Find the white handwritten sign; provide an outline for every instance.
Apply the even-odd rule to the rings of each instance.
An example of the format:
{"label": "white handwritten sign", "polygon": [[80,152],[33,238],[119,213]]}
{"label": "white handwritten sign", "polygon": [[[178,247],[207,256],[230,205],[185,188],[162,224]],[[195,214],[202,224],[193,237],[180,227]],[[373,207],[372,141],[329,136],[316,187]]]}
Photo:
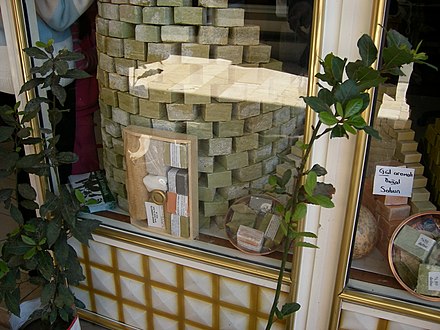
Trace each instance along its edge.
{"label": "white handwritten sign", "polygon": [[375,176],[374,179],[373,194],[382,195],[398,196],[407,197],[411,197],[414,178],[415,169],[398,167],[382,166],[376,166]]}

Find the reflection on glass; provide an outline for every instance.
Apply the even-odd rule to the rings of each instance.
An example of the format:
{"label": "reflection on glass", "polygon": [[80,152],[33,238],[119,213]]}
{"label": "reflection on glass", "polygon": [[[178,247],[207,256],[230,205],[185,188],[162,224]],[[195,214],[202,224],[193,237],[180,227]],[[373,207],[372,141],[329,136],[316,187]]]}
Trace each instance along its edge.
{"label": "reflection on glass", "polygon": [[[123,137],[124,128],[130,125],[159,130],[173,134],[184,134],[196,137],[198,150],[195,167],[198,174],[198,227],[191,237],[233,248],[226,237],[225,216],[230,206],[237,199],[262,190],[270,175],[276,173],[280,175],[286,170],[281,155],[289,156],[292,144],[302,137],[304,129],[305,107],[299,96],[306,95],[309,40],[311,25],[312,1],[280,0],[270,4],[264,1],[230,0],[164,1],[154,6],[148,1],[119,5],[99,0],[96,20],[97,44],[99,64],[97,75],[100,87],[101,134],[103,149],[102,165],[106,172],[110,189],[117,198],[119,209],[104,216],[123,221],[106,220],[110,225],[146,234],[138,227],[127,227],[131,202],[127,190],[125,148]],[[147,203],[151,197],[147,194],[142,197]]]}
{"label": "reflection on glass", "polygon": [[[394,267],[390,267],[388,260],[388,248],[395,234],[398,243],[412,227],[400,227],[408,218],[436,211],[440,205],[438,159],[440,128],[440,112],[434,106],[439,100],[435,87],[435,82],[438,78],[438,72],[427,66],[416,64],[402,68],[406,75],[385,83],[377,88],[376,104],[373,122],[374,126],[380,133],[382,140],[371,140],[369,146],[361,195],[361,210],[366,207],[373,215],[375,224],[378,228],[375,236],[371,235],[369,240],[375,242],[374,247],[359,258],[352,258],[348,286],[356,289],[379,293],[382,295],[430,305],[439,308],[439,303],[429,302],[415,295],[407,294],[401,283],[406,283],[410,291],[417,291],[415,264],[411,262],[407,264],[401,262],[402,258],[408,261],[412,258],[398,248],[393,249]],[[391,0],[386,26],[397,30],[408,37],[410,42],[414,45],[423,40],[421,47],[429,56],[428,62],[438,67],[439,63],[438,52],[439,48],[437,20],[440,8],[439,4],[423,1]],[[397,177],[395,181],[390,181],[379,195],[375,189],[375,180],[378,166],[412,169],[413,177],[405,187],[410,189],[410,195],[399,194],[397,186],[402,183]],[[354,244],[354,248],[361,246],[364,239],[361,216],[359,215]],[[406,269],[408,265],[414,266],[411,270]]]}

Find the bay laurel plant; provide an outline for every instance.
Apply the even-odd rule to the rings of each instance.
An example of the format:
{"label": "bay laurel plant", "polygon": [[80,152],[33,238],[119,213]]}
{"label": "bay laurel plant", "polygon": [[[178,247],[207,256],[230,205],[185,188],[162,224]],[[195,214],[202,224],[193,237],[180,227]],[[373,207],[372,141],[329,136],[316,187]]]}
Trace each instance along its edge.
{"label": "bay laurel plant", "polygon": [[[20,94],[39,88],[47,91],[47,96],[33,96],[22,108],[18,102],[13,108],[7,105],[0,107],[1,124],[0,129],[0,180],[13,176],[15,187],[0,189],[0,200],[9,211],[12,218],[16,223],[16,229],[8,233],[0,248],[0,302],[4,302],[10,313],[20,316],[20,287],[27,282],[41,287],[41,308],[34,312],[31,318],[39,318],[43,322],[42,329],[66,329],[65,324],[71,322],[76,314],[76,308],[85,306],[74,296],[70,285],[77,285],[85,278],[75,250],[69,243],[71,236],[87,246],[93,230],[99,225],[98,221],[78,219],[77,214],[80,209],[80,203],[73,193],[64,185],[60,183],[58,168],[61,164],[72,163],[78,159],[73,152],[61,152],[57,150],[57,143],[60,138],[56,128],[62,117],[62,107],[66,99],[66,91],[60,83],[62,78],[80,79],[89,76],[85,72],[69,67],[69,62],[81,59],[82,55],[64,49],[55,54],[52,39],[45,43],[37,41],[36,46],[23,49],[33,61],[38,60],[41,65],[34,65],[31,69],[32,77],[22,86]],[[30,184],[17,179],[21,173],[33,174],[45,180],[51,188],[44,192],[43,203],[37,204],[37,192]],[[51,128],[39,127],[39,133],[33,130],[30,123],[41,114],[43,108],[47,109]],[[26,146],[40,146],[35,153],[25,154],[24,150]]]}
{"label": "bay laurel plant", "polygon": [[[317,73],[319,90],[316,96],[302,97],[308,107],[317,114],[317,123],[311,126],[311,133],[309,141],[297,141],[296,146],[303,150],[300,163],[292,163],[291,168],[281,176],[271,176],[269,180],[270,187],[269,191],[280,195],[287,196],[287,202],[278,206],[277,210],[283,219],[281,226],[285,236],[283,243],[283,252],[275,295],[268,319],[266,329],[270,329],[276,318],[282,319],[301,309],[297,302],[283,304],[282,308],[278,308],[282,282],[289,253],[294,246],[316,248],[317,246],[304,240],[304,238],[317,238],[314,233],[298,231],[298,224],[305,218],[307,210],[307,204],[312,204],[327,208],[334,207],[332,197],[335,191],[334,187],[330,184],[322,182],[321,178],[327,174],[326,169],[318,164],[314,164],[311,168],[306,168],[314,143],[323,136],[330,134],[330,138],[348,137],[362,131],[375,138],[380,138],[378,132],[365,121],[363,114],[371,102],[369,91],[373,88],[383,84],[389,77],[403,75],[401,68],[404,64],[417,63],[430,65],[426,63],[427,55],[419,51],[420,44],[414,49],[406,37],[394,30],[388,30],[386,34],[386,44],[381,57],[380,69],[376,69],[372,66],[378,59],[378,51],[369,35],[363,35],[357,42],[360,58],[352,63],[331,53],[320,60],[321,72]],[[286,187],[289,181],[293,182],[291,187]],[[293,173],[294,180],[290,181]]]}

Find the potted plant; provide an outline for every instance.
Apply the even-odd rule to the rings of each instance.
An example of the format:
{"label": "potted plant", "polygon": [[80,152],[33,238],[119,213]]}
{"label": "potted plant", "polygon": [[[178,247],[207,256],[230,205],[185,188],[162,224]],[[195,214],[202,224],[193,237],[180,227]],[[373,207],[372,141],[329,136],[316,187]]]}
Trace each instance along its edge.
{"label": "potted plant", "polygon": [[[357,42],[360,58],[353,63],[329,53],[320,62],[323,71],[315,75],[321,81],[319,85],[320,89],[317,95],[303,98],[308,107],[317,113],[317,122],[311,127],[312,131],[309,141],[299,141],[295,144],[302,152],[300,164],[292,164],[292,170],[287,170],[282,177],[271,176],[269,180],[270,192],[287,197],[287,203],[276,206],[278,213],[282,215],[281,227],[284,233],[283,252],[276,290],[272,306],[269,315],[266,329],[270,329],[276,318],[282,319],[301,309],[297,302],[287,303],[280,308],[278,306],[284,272],[288,255],[293,246],[317,248],[317,246],[304,240],[304,238],[316,238],[315,233],[298,231],[299,223],[305,218],[307,210],[307,203],[329,208],[335,207],[331,199],[336,189],[330,184],[324,183],[318,179],[327,173],[326,169],[315,163],[311,168],[307,168],[309,157],[314,144],[321,137],[330,134],[330,138],[349,137],[349,134],[356,135],[360,130],[375,138],[380,138],[378,132],[366,123],[362,115],[370,103],[369,90],[385,82],[389,76],[404,75],[401,69],[402,65],[413,63],[426,64],[437,70],[438,69],[426,63],[427,58],[426,54],[418,52],[420,44],[414,50],[408,39],[394,30],[388,30],[386,34],[387,45],[383,50],[380,68],[375,70],[372,66],[378,58],[378,51],[369,35],[363,35]],[[291,178],[293,173],[295,173],[291,191],[285,188]]]}
{"label": "potted plant", "polygon": [[[31,68],[33,77],[22,86],[20,94],[40,87],[48,91],[51,98],[38,96],[34,97],[22,108],[18,102],[14,107],[4,106],[0,108],[1,125],[0,129],[1,157],[0,174],[1,179],[12,175],[17,183],[15,189],[0,189],[0,200],[10,212],[11,217],[17,224],[17,228],[8,234],[6,240],[2,242],[0,252],[0,299],[12,314],[20,315],[20,286],[27,281],[41,287],[41,307],[31,315],[30,320],[39,319],[42,324],[38,328],[51,329],[66,329],[76,316],[77,307],[85,307],[74,295],[70,285],[76,285],[85,278],[76,253],[68,240],[73,238],[87,245],[93,230],[100,225],[98,221],[77,218],[80,207],[79,199],[60,180],[57,169],[60,164],[71,163],[77,160],[76,155],[70,152],[60,152],[56,149],[59,137],[56,127],[63,113],[58,104],[63,105],[67,94],[60,84],[61,78],[69,78],[80,79],[88,76],[84,71],[69,68],[68,62],[81,59],[83,55],[64,50],[54,54],[53,39],[46,43],[37,42],[35,47],[23,49],[32,59],[41,61],[41,65]],[[16,180],[20,172],[35,174],[53,187],[44,192],[43,201],[39,206],[36,199],[37,193],[29,183],[21,183]],[[38,117],[43,107],[47,107],[51,129],[40,127],[38,133],[32,130],[30,122]],[[24,154],[24,148],[28,145],[40,145],[40,151],[33,154]]]}

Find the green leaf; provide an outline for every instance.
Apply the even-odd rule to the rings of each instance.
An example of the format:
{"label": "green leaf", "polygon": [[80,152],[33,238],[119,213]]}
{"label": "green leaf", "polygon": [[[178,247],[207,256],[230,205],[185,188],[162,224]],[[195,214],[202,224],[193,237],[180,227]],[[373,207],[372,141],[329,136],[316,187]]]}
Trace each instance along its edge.
{"label": "green leaf", "polygon": [[311,170],[311,171],[315,172],[318,177],[321,176],[323,176],[327,174],[327,170],[323,167],[318,164],[314,164]]}
{"label": "green leaf", "polygon": [[408,39],[397,31],[393,29],[391,29],[387,31],[386,35],[387,45],[388,47],[393,46],[395,46],[399,48],[405,48],[409,50],[412,49],[412,46]]}
{"label": "green leaf", "polygon": [[51,247],[57,240],[60,234],[61,229],[57,222],[55,221],[49,221],[48,225],[47,223],[47,228],[46,235],[48,246]]}
{"label": "green leaf", "polygon": [[24,48],[25,53],[29,56],[33,58],[40,59],[44,60],[49,58],[48,54],[39,48],[35,47],[27,47],[29,48]]}
{"label": "green leaf", "polygon": [[33,89],[44,82],[44,78],[33,78],[29,80],[22,85],[19,93],[21,94],[22,93]]}
{"label": "green leaf", "polygon": [[305,203],[298,203],[294,211],[292,218],[294,221],[298,221],[303,219],[304,218],[305,218],[307,211],[307,207]]}
{"label": "green leaf", "polygon": [[359,60],[358,60],[354,62],[349,62],[346,66],[346,73],[348,78],[352,80],[356,81],[358,80],[357,76],[357,72],[362,69],[364,68],[368,68]]}
{"label": "green leaf", "polygon": [[312,238],[317,238],[317,235],[315,233],[309,232],[295,232],[294,234],[296,239],[297,238],[301,238],[299,237],[305,238],[303,237]]}
{"label": "green leaf", "polygon": [[[14,116],[16,112],[13,108],[8,105],[4,105],[0,106],[0,117],[3,121],[5,125],[16,128],[17,122]],[[20,102],[17,102],[15,106],[18,109]]]}
{"label": "green leaf", "polygon": [[318,93],[318,98],[328,105],[329,107],[335,103],[335,100],[332,92],[325,88],[321,88]]}
{"label": "green leaf", "polygon": [[[2,278],[8,273],[9,269],[8,265],[4,260],[0,259],[0,279]],[[0,300],[1,302],[1,298]]]}
{"label": "green leaf", "polygon": [[77,61],[83,59],[84,59],[84,55],[80,53],[76,52],[73,52],[66,49],[63,49],[57,54],[56,58],[60,60],[67,61]]}
{"label": "green leaf", "polygon": [[359,91],[358,86],[357,86],[355,81],[348,79],[341,84],[335,87],[334,94],[336,101],[342,103],[340,104],[344,105],[350,100],[355,98],[359,96]]}
{"label": "green leaf", "polygon": [[25,127],[20,129],[19,129],[16,134],[17,134],[17,138],[18,136],[20,139],[24,139],[30,136],[32,129],[29,127]]}
{"label": "green leaf", "polygon": [[354,135],[358,132],[350,125],[345,122],[343,124],[343,129],[344,127],[345,131]]}
{"label": "green leaf", "polygon": [[36,192],[35,190],[30,184],[26,183],[21,183],[16,187],[18,187],[18,191],[21,196],[26,199],[33,200],[36,198]]}
{"label": "green leaf", "polygon": [[56,157],[57,161],[61,164],[69,164],[74,163],[78,161],[78,157],[75,153],[71,152],[59,152]]}
{"label": "green leaf", "polygon": [[56,291],[56,285],[53,283],[49,283],[44,286],[43,287],[41,293],[41,301],[43,305],[44,305],[50,302],[51,299],[53,299]]}
{"label": "green leaf", "polygon": [[338,123],[338,119],[331,113],[327,112],[323,112],[319,113],[319,118],[323,124],[324,123],[326,125],[331,126],[337,123]]}
{"label": "green leaf", "polygon": [[369,35],[365,34],[361,36],[362,37],[358,40],[357,44],[362,61],[364,65],[369,67],[370,66],[374,63],[377,58],[377,55],[378,51],[374,43]]}
{"label": "green leaf", "polygon": [[312,96],[310,97],[302,97],[307,105],[313,110],[318,113],[325,112],[331,112],[330,106],[318,97]]}
{"label": "green leaf", "polygon": [[348,101],[345,107],[345,116],[346,118],[351,117],[354,115],[358,114],[361,110],[363,106],[363,100],[359,98],[355,98]]}
{"label": "green leaf", "polygon": [[280,320],[282,320],[284,316],[280,310],[276,307],[275,309],[275,313],[276,317]]}
{"label": "green leaf", "polygon": [[59,204],[59,202],[58,204],[59,199],[55,194],[48,190],[46,192],[46,198],[45,202],[40,208],[40,213],[42,217],[46,217],[48,213],[55,211],[57,208]]}
{"label": "green leaf", "polygon": [[282,306],[281,313],[283,316],[287,316],[296,312],[301,308],[301,305],[295,302],[290,302],[292,303],[286,303]]}
{"label": "green leaf", "polygon": [[28,260],[32,258],[36,253],[37,252],[37,248],[35,246],[30,249],[24,254],[23,259]]}
{"label": "green leaf", "polygon": [[67,62],[65,61],[55,61],[54,63],[54,67],[56,71],[57,74],[61,76],[66,74],[69,68],[69,66]]}
{"label": "green leaf", "polygon": [[78,79],[82,79],[92,77],[88,73],[82,70],[76,69],[69,69],[64,76],[64,77],[69,78]]}
{"label": "green leaf", "polygon": [[65,89],[60,85],[58,84],[50,86],[52,87],[52,92],[55,96],[61,105],[64,105],[65,100],[67,95]]}
{"label": "green leaf", "polygon": [[379,71],[369,67],[362,67],[357,70],[355,74],[355,78],[357,81],[358,89],[361,91],[367,90],[373,87],[377,87],[381,84],[385,82],[387,80],[386,77],[382,77]]}
{"label": "green leaf", "polygon": [[64,265],[67,261],[67,260],[69,253],[69,246],[67,242],[67,239],[62,233],[58,238],[54,245],[54,250],[53,248],[55,255],[57,264],[62,265]]}
{"label": "green leaf", "polygon": [[48,251],[41,251],[35,255],[38,263],[38,269],[44,278],[48,281],[50,281],[52,277],[55,273],[55,268],[52,257],[51,256]]}
{"label": "green leaf", "polygon": [[11,188],[3,188],[5,189],[0,189],[0,201],[4,202],[8,200],[12,197],[14,190]]}
{"label": "green leaf", "polygon": [[336,109],[337,116],[338,114],[340,117],[344,117],[344,111],[341,103],[337,102],[335,107]]}
{"label": "green leaf", "polygon": [[377,140],[381,140],[381,138],[379,132],[370,126],[366,126],[362,128],[366,133],[374,138],[379,139]]}
{"label": "green leaf", "polygon": [[3,142],[8,140],[12,138],[14,131],[15,131],[13,127],[1,126],[0,129],[0,142]]}
{"label": "green leaf", "polygon": [[325,56],[324,61],[320,62],[324,70],[324,74],[320,73],[316,74],[315,76],[321,80],[327,82],[330,86],[335,86],[336,82],[336,80],[333,74],[332,66],[333,60],[336,56],[332,53],[330,53]]}
{"label": "green leaf", "polygon": [[308,242],[298,241],[299,242],[295,242],[295,245],[298,247],[317,248],[320,248],[316,245]]}
{"label": "green leaf", "polygon": [[358,129],[361,129],[366,126],[366,122],[365,121],[361,115],[357,114],[358,115],[354,115],[347,120],[346,123],[352,126],[353,126]]}
{"label": "green leaf", "polygon": [[21,256],[25,254],[29,249],[29,245],[26,244],[20,240],[18,241],[12,242],[11,244],[5,245],[3,247],[3,255],[9,255],[11,256],[16,255]]}
{"label": "green leaf", "polygon": [[77,308],[84,309],[86,306],[83,302],[75,297],[74,300],[75,298],[75,305]]}
{"label": "green leaf", "polygon": [[91,238],[92,240],[92,232],[99,226],[101,222],[96,220],[88,219],[80,219],[76,224],[75,228],[72,228],[72,235],[82,243],[88,246],[88,243]]}
{"label": "green leaf", "polygon": [[43,140],[41,138],[37,137],[28,137],[30,138],[23,139],[21,142],[25,145],[34,145],[42,142]]}
{"label": "green leaf", "polygon": [[69,256],[67,261],[65,265],[66,269],[66,274],[68,281],[71,285],[78,285],[80,281],[84,280],[85,278],[82,268],[77,255],[74,249],[70,246],[69,247]]}
{"label": "green leaf", "polygon": [[315,172],[311,171],[307,174],[307,176],[306,181],[304,185],[304,188],[306,192],[308,195],[312,195],[317,183],[317,175]]}
{"label": "green leaf", "polygon": [[24,218],[21,212],[15,205],[11,205],[10,210],[10,214],[14,221],[20,225],[22,225],[24,222]]}
{"label": "green leaf", "polygon": [[344,60],[336,56],[335,55],[332,59],[331,64],[331,68],[332,74],[336,82],[342,82],[342,80],[345,64],[347,60],[345,58]]}
{"label": "green leaf", "polygon": [[43,156],[39,154],[31,154],[23,156],[21,159],[18,160],[16,164],[17,168],[30,168],[38,164],[43,160]]}
{"label": "green leaf", "polygon": [[331,129],[331,133],[330,137],[333,138],[348,137],[348,136],[343,126],[344,125],[336,125]]}
{"label": "green leaf", "polygon": [[20,316],[20,290],[18,286],[16,289],[11,292],[5,292],[5,296],[4,298],[7,309],[12,313],[17,316]]}
{"label": "green leaf", "polygon": [[325,208],[332,208],[334,207],[334,203],[332,201],[328,196],[320,195],[316,195],[312,196],[307,196],[308,201],[313,204],[318,205]]}
{"label": "green leaf", "polygon": [[399,68],[403,65],[406,64],[411,63],[413,60],[413,56],[409,51],[409,50],[399,48],[396,46],[390,46],[392,47],[387,47],[383,49],[383,53],[382,57],[383,57],[384,64],[383,68],[387,70],[389,70],[396,67]]}
{"label": "green leaf", "polygon": [[34,240],[31,238],[25,235],[21,235],[21,238],[24,243],[32,246],[35,246],[36,244],[35,240]]}
{"label": "green leaf", "polygon": [[[74,192],[75,196],[79,203],[84,204],[86,202],[84,194],[82,193],[80,189],[75,189]],[[276,177],[275,179],[274,177],[272,181],[270,177],[269,178],[269,184],[272,185],[276,185]],[[274,183],[271,183],[272,182]]]}
{"label": "green leaf", "polygon": [[28,210],[37,210],[39,207],[38,203],[32,200],[22,200],[19,205]]}

